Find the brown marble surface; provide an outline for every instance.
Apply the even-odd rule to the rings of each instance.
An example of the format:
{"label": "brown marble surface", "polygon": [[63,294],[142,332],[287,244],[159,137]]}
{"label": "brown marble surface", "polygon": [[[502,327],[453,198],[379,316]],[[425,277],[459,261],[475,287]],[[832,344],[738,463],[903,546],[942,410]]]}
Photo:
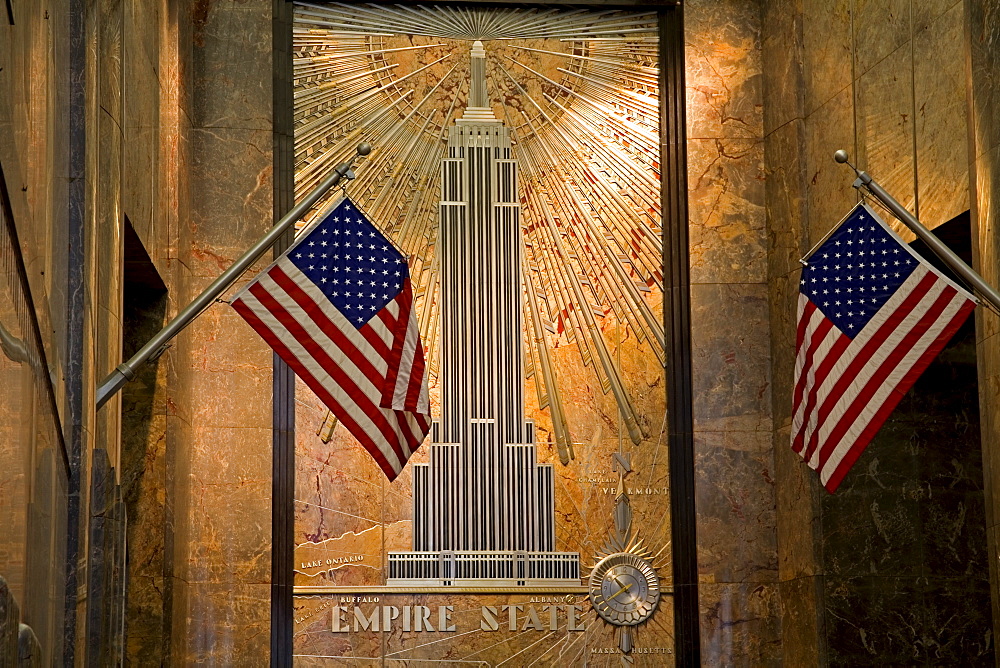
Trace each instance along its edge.
{"label": "brown marble surface", "polygon": [[[961,63],[964,13],[973,3],[940,2],[912,3],[901,0],[845,0],[841,2],[763,3],[764,15],[776,19],[764,22],[765,73],[764,100],[768,132],[765,138],[766,198],[774,415],[774,451],[777,486],[777,536],[784,663],[791,665],[814,665],[825,661],[854,664],[880,657],[899,662],[925,660],[906,653],[908,641],[876,631],[889,614],[909,614],[912,628],[926,629],[930,618],[952,605],[945,596],[918,588],[892,590],[890,580],[861,581],[835,575],[856,571],[894,573],[900,583],[920,568],[938,569],[941,545],[925,552],[923,522],[949,524],[945,534],[967,536],[977,522],[944,522],[934,503],[917,492],[896,494],[899,499],[850,499],[848,490],[830,496],[818,488],[814,475],[788,448],[798,260],[857,202],[850,171],[832,161],[832,151],[842,147],[886,189],[933,227],[963,211],[969,190],[966,161],[966,69]],[[903,465],[905,447],[890,444],[884,444],[883,457],[901,456],[903,460],[883,461],[869,472],[860,461],[854,479],[875,489],[922,477]],[[942,626],[953,631],[927,631],[923,638],[945,655],[972,636],[960,629],[982,623],[969,613]],[[956,509],[975,507],[975,501],[950,498],[941,502]],[[912,447],[924,427],[906,425]],[[980,136],[988,136],[988,122],[976,121]],[[964,591],[961,579],[940,586]],[[856,614],[862,607],[873,611],[868,616]],[[970,645],[964,650],[980,656]]]}
{"label": "brown marble surface", "polygon": [[[997,176],[1000,157],[1000,128],[995,119],[994,106],[1000,95],[996,85],[997,69],[995,54],[1000,23],[1000,14],[992,4],[965,2],[967,29],[970,39],[970,124],[969,167],[972,186],[971,211],[974,265],[991,284],[995,285],[1000,273],[997,268],[998,241],[996,212],[1000,186]],[[1000,546],[998,527],[1000,520],[1000,452],[995,444],[1000,443],[1000,419],[997,406],[1000,401],[1000,356],[997,345],[1000,320],[992,314],[979,309],[976,315],[976,346],[979,381],[979,414],[982,433],[985,498],[986,535],[989,554],[989,572],[994,638],[1000,630],[1000,598],[996,595],[999,579],[997,562]]]}
{"label": "brown marble surface", "polygon": [[736,282],[759,282],[764,278],[766,262],[763,208],[764,185],[763,162],[763,144],[757,139],[688,139],[688,168],[690,223],[691,280],[696,283]]}
{"label": "brown marble surface", "polygon": [[914,3],[914,38],[913,47],[916,163],[918,198],[918,217],[928,228],[934,228],[969,209],[969,182],[968,133],[965,66],[965,55],[953,45],[965,43],[964,8],[959,1],[946,10],[936,3]]}
{"label": "brown marble surface", "polygon": [[761,17],[758,4],[750,0],[727,0],[719,2],[696,0],[685,4],[685,39],[688,139],[725,138],[755,139],[760,137],[763,123],[763,107],[761,99],[761,55],[759,39]]}
{"label": "brown marble surface", "polygon": [[[170,503],[173,534],[172,570],[171,661],[178,663],[213,662],[252,666],[269,652],[271,518],[271,354],[265,343],[224,304],[217,304],[178,337],[170,367],[168,406],[178,437],[168,436],[168,448],[173,448],[173,481]],[[176,77],[177,137],[170,151],[175,151],[180,176],[162,195],[177,207],[177,306],[189,301],[272,225],[273,171],[272,138],[272,6],[265,1],[241,3],[202,3],[172,9],[179,50],[173,65],[159,70]]]}
{"label": "brown marble surface", "polygon": [[[773,455],[770,448],[771,412],[770,352],[767,291],[768,245],[765,222],[765,163],[764,126],[788,122],[788,107],[771,112],[762,104],[766,62],[762,58],[761,6],[754,2],[694,2],[685,4],[686,82],[688,89],[688,171],[691,253],[691,295],[693,402],[695,441],[696,500],[702,661],[711,665],[768,665],[780,655],[780,629],[777,590],[772,584],[777,576]],[[785,80],[794,75],[793,63],[773,76]]]}
{"label": "brown marble surface", "polygon": [[[860,3],[853,0],[802,0],[801,39],[794,37],[784,41],[785,46],[793,48],[791,43],[801,41],[803,82],[799,84],[800,94],[803,98],[802,117],[809,116],[850,86],[856,71],[853,51],[852,30],[857,13],[861,11]],[[783,62],[788,56],[780,54],[777,62]]]}

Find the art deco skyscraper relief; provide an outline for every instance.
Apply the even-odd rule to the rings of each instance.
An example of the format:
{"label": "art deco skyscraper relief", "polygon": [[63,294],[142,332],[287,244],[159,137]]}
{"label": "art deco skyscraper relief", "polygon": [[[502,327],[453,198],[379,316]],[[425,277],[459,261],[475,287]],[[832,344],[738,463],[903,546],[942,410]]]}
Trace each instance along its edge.
{"label": "art deco skyscraper relief", "polygon": [[437,250],[441,265],[441,418],[433,427],[429,463],[414,466],[413,552],[389,553],[389,585],[506,585],[521,586],[579,583],[579,554],[555,552],[554,485],[552,465],[537,465],[533,424],[524,418],[524,352],[522,348],[522,306],[520,205],[517,190],[517,164],[511,154],[510,130],[494,114],[487,98],[485,49],[479,40],[472,46],[469,106],[449,130],[448,155],[441,164],[442,192]]}

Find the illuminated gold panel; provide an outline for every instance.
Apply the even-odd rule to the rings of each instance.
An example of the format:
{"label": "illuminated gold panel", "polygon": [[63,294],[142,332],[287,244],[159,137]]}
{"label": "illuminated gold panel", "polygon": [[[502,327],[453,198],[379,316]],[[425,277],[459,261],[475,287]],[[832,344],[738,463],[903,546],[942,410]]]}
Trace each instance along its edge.
{"label": "illuminated gold panel", "polygon": [[[591,611],[585,586],[614,526],[613,513],[620,490],[629,497],[633,531],[641,535],[657,566],[665,596],[652,618],[638,628],[632,655],[639,664],[665,665],[672,650],[669,529],[664,410],[656,15],[601,11],[298,5],[295,26],[295,154],[297,195],[302,197],[364,140],[374,145],[371,156],[356,166],[357,179],[346,187],[353,200],[409,256],[422,335],[431,370],[431,396],[435,421],[450,403],[465,400],[456,389],[441,391],[448,311],[441,306],[458,289],[442,279],[442,167],[449,154],[449,132],[474,104],[470,51],[475,39],[484,42],[487,110],[510,133],[511,175],[491,181],[494,201],[504,201],[503,183],[515,183],[520,248],[513,273],[520,345],[513,364],[523,382],[523,417],[533,423],[533,443],[520,455],[527,470],[551,470],[554,510],[531,510],[554,525],[554,555],[579,554],[580,577],[518,584],[519,580],[442,585],[441,571],[426,581],[392,579],[389,554],[415,553],[414,470],[428,471],[431,436],[397,480],[389,484],[365,452],[302,383],[297,386],[296,599],[295,651],[297,663],[364,665],[382,660],[448,660],[496,665],[522,665],[580,661],[586,654],[593,665],[617,665],[620,634]],[[612,470],[613,452],[630,457],[632,472]],[[468,502],[450,513],[472,513]],[[501,330],[504,307],[496,307]]]}

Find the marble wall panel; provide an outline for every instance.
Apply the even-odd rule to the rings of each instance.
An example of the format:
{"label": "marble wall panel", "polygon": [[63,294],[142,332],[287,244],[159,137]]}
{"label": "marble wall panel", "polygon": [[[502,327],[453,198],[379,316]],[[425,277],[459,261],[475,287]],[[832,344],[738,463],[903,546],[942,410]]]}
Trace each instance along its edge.
{"label": "marble wall panel", "polygon": [[[249,480],[236,484],[211,483],[192,478],[189,482],[194,494],[190,507],[191,514],[200,518],[198,525],[191,530],[189,543],[183,547],[186,562],[178,565],[175,573],[189,583],[217,584],[222,583],[268,583],[270,578],[270,518],[261,518],[258,507],[262,501],[270,501],[270,480]],[[251,445],[245,438],[233,444],[238,447]]]}
{"label": "marble wall panel", "polygon": [[770,405],[769,342],[761,333],[766,332],[768,315],[765,284],[703,284],[692,286],[692,339],[693,397],[696,431],[753,431],[770,429]]}
{"label": "marble wall panel", "polygon": [[[943,15],[951,12],[957,7],[962,7],[962,0],[929,0],[925,2],[917,2],[911,3],[912,21],[912,34],[919,39],[923,39],[920,34]],[[958,53],[963,49],[952,48]],[[959,38],[964,42],[964,36]]]}
{"label": "marble wall panel", "polygon": [[[187,192],[187,170],[180,168],[189,164],[189,144],[184,140],[188,135],[191,117],[187,110],[187,101],[183,93],[186,89],[186,74],[189,70],[188,64],[181,59],[182,45],[190,43],[184,32],[190,29],[189,23],[177,19],[181,8],[175,3],[165,3],[158,12],[157,38],[160,48],[151,61],[155,66],[160,87],[159,128],[159,153],[162,169],[157,183],[158,219],[163,229],[163,257],[171,262],[178,257],[179,232],[178,221],[188,219],[190,202],[181,194]],[[171,266],[176,275],[181,274],[173,262]]]}
{"label": "marble wall panel", "polygon": [[[980,427],[985,438],[989,438],[991,434],[997,434],[1000,427],[1000,422],[993,411],[984,410],[984,406],[989,406],[993,399],[1000,394],[1000,375],[992,374],[981,380],[979,402],[982,419]],[[983,447],[983,458],[984,478],[987,489],[991,489],[992,476],[1000,469],[1000,454],[990,447]],[[977,352],[980,358],[980,370],[984,367],[988,369],[1000,361],[995,353],[989,350],[995,345],[996,339],[990,339],[984,344],[979,345]],[[1000,504],[992,493],[986,493],[986,516],[989,527],[997,526],[1000,519]]]}
{"label": "marble wall panel", "polygon": [[[174,522],[170,661],[174,662],[252,665],[267,655],[269,646],[271,495],[271,354],[265,343],[223,304],[216,304],[176,341],[175,360],[169,360],[168,449],[174,445],[172,514]],[[176,181],[168,179],[163,190],[168,220],[177,220],[176,305],[183,306],[260,237],[272,225],[271,47],[272,43],[271,3],[258,0],[245,3],[200,3],[166,8],[165,29],[170,41],[177,37],[175,62],[160,55],[160,76],[172,85],[164,85],[170,132],[164,139],[166,160],[177,166]]]}
{"label": "marble wall panel", "polygon": [[[122,168],[121,159],[123,140],[120,122],[120,92],[105,87],[101,89],[102,99],[95,130],[97,146],[91,167],[94,171],[88,178],[95,180],[91,214],[94,225],[90,228],[92,257],[96,276],[91,288],[93,346],[85,348],[94,354],[94,374],[103,377],[121,363],[121,332],[123,240],[122,235],[121,182]],[[95,422],[96,436],[107,448],[112,467],[117,469],[119,462],[118,436],[120,429],[120,397],[113,397],[109,403],[109,410],[97,412]],[[120,53],[106,54],[104,65],[109,71],[108,76],[120,84]],[[120,39],[120,16],[116,13],[112,22],[119,21],[118,30],[101,36],[105,39]],[[114,109],[113,113],[106,110],[105,105]]]}
{"label": "marble wall panel", "polygon": [[114,1],[100,4],[87,16],[88,70],[102,73],[86,86],[86,142],[90,148],[85,158],[83,222],[76,241],[85,247],[78,257],[85,269],[74,277],[75,289],[82,293],[81,345],[75,353],[79,367],[73,382],[82,384],[78,395],[80,402],[72,419],[86,426],[85,435],[72,445],[81,450],[77,472],[81,486],[79,549],[87,567],[79,571],[77,583],[87,595],[77,598],[75,644],[88,662],[108,662],[116,659],[122,632],[111,621],[121,601],[114,572],[116,549],[126,536],[113,511],[120,457],[121,396],[112,397],[101,412],[94,409],[95,378],[102,378],[121,362],[123,268],[122,163],[123,142],[122,129],[123,73],[122,52],[122,2]]}
{"label": "marble wall panel", "polygon": [[101,75],[97,78],[96,95],[101,109],[110,116],[114,123],[120,128],[123,123],[124,74],[123,47],[124,0],[106,0],[97,4],[96,21],[94,28],[97,38],[98,49],[95,55],[98,61],[96,65]]}
{"label": "marble wall panel", "polygon": [[187,350],[185,370],[178,369],[178,373],[199,374],[199,383],[192,385],[189,391],[190,406],[188,414],[192,423],[203,427],[270,428],[270,415],[260,407],[270,405],[272,392],[269,376],[272,361],[271,350],[265,347],[241,317],[226,304],[215,304],[188,327],[193,345]]}
{"label": "marble wall panel", "polygon": [[[895,50],[859,77],[856,90],[857,148],[857,162],[908,210],[914,211],[916,202],[915,160],[913,140],[914,124],[913,72],[910,49],[906,46]],[[915,237],[907,228],[887,215],[887,222],[908,241]],[[841,166],[837,165],[848,180],[851,174]]]}
{"label": "marble wall panel", "polygon": [[769,583],[736,583],[714,584],[703,583],[699,585],[702,620],[702,665],[753,666],[781,666],[781,632],[779,618],[779,600],[777,586]]}
{"label": "marble wall panel", "polygon": [[751,0],[726,0],[722,2],[697,1],[685,4],[685,38],[688,139],[729,137],[752,138],[762,135],[763,111],[761,96],[760,7]]}
{"label": "marble wall panel", "polygon": [[200,664],[246,666],[259,665],[268,655],[270,620],[270,586],[265,584],[224,583],[220,584],[193,584],[184,588],[184,596],[175,607],[174,630],[174,656],[185,656],[184,663],[191,665]]}
{"label": "marble wall panel", "polygon": [[[986,55],[980,51],[979,35],[988,36],[990,25],[998,25],[999,16],[994,16],[991,23],[984,23],[989,15],[976,15],[980,8],[973,8],[970,19],[972,35],[972,111],[969,122],[974,126],[972,153],[979,156],[970,164],[974,189],[972,215],[974,265],[986,281],[995,286],[1000,276],[997,259],[997,197],[1000,192],[1000,148],[984,148],[982,142],[993,141],[980,118],[985,100],[996,94],[992,80],[983,77],[996,70],[982,63]],[[976,347],[979,383],[979,406],[982,436],[983,474],[985,486],[985,511],[989,558],[989,570],[994,638],[1000,631],[1000,596],[996,595],[999,576],[996,558],[1000,552],[998,525],[1000,521],[1000,450],[996,445],[1000,440],[1000,412],[997,408],[1000,397],[1000,353],[997,346],[1000,318],[982,309],[976,309]]]}
{"label": "marble wall panel", "polygon": [[[995,665],[995,638],[983,629],[989,629],[993,618],[990,612],[989,589],[963,576],[954,578],[934,578],[929,580],[923,589],[925,618],[920,639],[923,653],[929,663],[960,665]],[[957,616],[954,611],[962,611]]]}
{"label": "marble wall panel", "polygon": [[765,136],[762,142],[764,152],[765,172],[765,219],[768,244],[767,255],[769,277],[773,274],[783,275],[799,268],[800,250],[808,240],[808,229],[806,225],[805,168],[803,148],[806,140],[806,121],[800,117],[783,124]]}
{"label": "marble wall panel", "polygon": [[784,4],[761,2],[762,25],[767,27],[761,32],[762,72],[762,94],[769,102],[763,106],[763,131],[766,136],[794,119],[802,118],[805,89],[801,84],[803,73],[802,26],[803,0],[793,0]]}
{"label": "marble wall panel", "polygon": [[[890,579],[864,577],[847,579],[827,577],[829,645],[830,662],[857,665],[880,663],[919,665],[961,664],[966,665],[993,665],[993,642],[981,630],[989,624],[984,589],[967,590],[961,581],[935,578],[925,583],[906,578]],[[878,634],[869,633],[871,628],[884,628],[885,632]],[[963,615],[946,615],[948,611],[963,610]]]}
{"label": "marble wall panel", "polygon": [[749,432],[698,432],[695,437],[697,455],[695,459],[697,499],[699,513],[699,570],[702,583],[726,583],[773,582],[777,576],[777,547],[775,537],[774,473],[770,431],[762,430]]}
{"label": "marble wall panel", "polygon": [[809,577],[825,572],[825,567],[821,558],[823,546],[820,497],[824,493],[815,474],[790,447],[790,425],[776,431],[774,439],[774,454],[776,477],[777,533],[779,578],[783,582],[798,578]]}
{"label": "marble wall panel", "polygon": [[[780,35],[798,34],[802,27],[795,10],[776,16],[757,3],[694,3],[685,5],[685,39],[687,44],[689,212],[690,217],[692,356],[697,521],[702,660],[713,665],[770,665],[780,656],[779,607],[773,582],[777,575],[772,454],[770,450],[771,411],[768,321],[765,211],[764,130],[787,123],[798,114],[794,99],[771,111],[762,105],[763,87],[794,89],[800,66],[798,59],[782,57],[776,68],[765,75],[762,58],[784,48],[779,37],[768,42],[761,34],[761,22],[776,19],[772,25]],[[756,110],[739,125],[725,112],[732,107]],[[727,57],[734,52],[743,56],[735,68]]]}
{"label": "marble wall panel", "polygon": [[[52,372],[65,425],[58,426],[84,462],[73,477],[84,482],[91,477],[88,460],[95,447],[107,450],[113,462],[118,458],[119,404],[114,401],[95,419],[92,406],[94,386],[121,360],[121,220],[123,212],[121,187],[130,146],[123,136],[125,98],[141,99],[146,82],[129,91],[129,80],[123,76],[125,21],[125,3],[113,0],[84,7],[58,1],[44,6],[15,2],[16,24],[4,27],[5,54],[18,54],[0,63],[9,75],[16,71],[16,85],[4,75],[0,97],[15,107],[15,140],[3,146],[15,146],[24,163],[0,155],[6,174],[16,182],[18,225],[28,249],[29,277]],[[79,597],[77,630],[66,633],[55,616],[44,620],[36,608],[31,624],[46,653],[43,663],[55,663],[59,648],[50,634],[71,643],[76,635],[80,656],[87,606],[109,601],[113,611],[120,611],[123,574],[120,567],[121,545],[116,538],[108,544],[88,544],[87,519],[80,526],[82,554],[100,553],[72,583],[87,592],[86,574],[105,573],[107,586],[96,584],[89,602]],[[53,473],[51,457],[39,456],[36,477],[36,498],[31,514],[46,521],[64,521],[53,515],[53,509],[76,505]],[[39,560],[32,578],[54,599],[63,583],[66,527],[60,526],[49,532],[60,539],[40,554],[47,553],[60,564],[44,570]],[[79,514],[121,527],[121,504],[89,508],[89,491],[85,483]],[[122,638],[111,628],[121,621],[116,612],[99,620],[108,633],[98,640],[104,647],[118,648]],[[50,439],[38,438],[36,444],[56,444]],[[83,24],[73,26],[71,15]]]}
{"label": "marble wall panel", "polygon": [[982,491],[974,492],[939,492],[918,508],[920,525],[926,529],[921,543],[927,571],[938,576],[951,576],[962,582],[965,588],[973,590],[977,585],[982,594],[987,592],[988,571],[982,568],[988,562]]}
{"label": "marble wall panel", "polygon": [[0,664],[18,664],[18,638],[44,643],[44,651],[34,654],[34,665],[48,664],[60,657],[63,636],[65,544],[67,495],[66,486],[67,472],[57,436],[62,426],[51,409],[55,397],[50,396],[45,378],[51,368],[42,364],[42,352],[36,341],[48,335],[33,319],[30,286],[23,282],[19,272],[20,250],[10,229],[19,231],[15,221],[7,217],[8,195],[12,176],[4,163],[6,185],[0,219],[0,391],[0,527]]}
{"label": "marble wall panel", "polygon": [[[963,51],[954,47],[964,42],[964,6],[956,2],[951,8],[936,16],[932,12],[927,18],[934,17],[925,30],[913,34],[913,76],[915,103],[915,132],[918,217],[925,226],[932,229],[969,209],[968,121],[966,91],[966,58]],[[913,3],[915,12],[924,3]]]}
{"label": "marble wall panel", "polygon": [[825,637],[822,631],[824,580],[822,576],[804,576],[790,579],[784,579],[777,585],[780,593],[782,644],[782,656],[785,665],[802,666],[824,665],[826,653],[825,646]]}
{"label": "marble wall panel", "polygon": [[[965,2],[963,6],[970,53],[969,108],[969,148],[974,264],[988,282],[996,285],[997,273],[994,210],[997,190],[996,167],[998,163],[997,144],[997,127],[994,120],[993,103],[996,95],[995,76],[997,69],[995,42],[999,17],[992,3]],[[1000,620],[1000,604],[995,593],[997,579],[996,556],[997,552],[996,531],[998,504],[996,499],[998,459],[996,446],[998,431],[996,406],[1000,391],[997,375],[996,335],[998,328],[997,318],[980,310],[976,316],[977,358],[979,374],[980,425],[982,432],[983,476],[985,483],[985,509],[989,571],[994,637]]]}
{"label": "marble wall panel", "polygon": [[688,170],[690,221],[691,280],[695,283],[738,283],[763,281],[766,271],[763,227],[764,223],[763,206],[764,193],[763,144],[757,139],[727,139],[691,139],[688,143]]}
{"label": "marble wall panel", "polygon": [[893,489],[884,493],[854,494],[843,493],[833,495],[823,503],[824,518],[823,551],[825,570],[829,576],[849,577],[855,575],[909,576],[914,577],[920,573],[923,564],[911,557],[920,544],[917,501],[899,496],[897,490]]}
{"label": "marble wall panel", "polygon": [[[965,8],[970,51],[969,68],[970,112],[969,116],[970,130],[970,161],[977,160],[985,153],[1000,145],[1000,123],[993,112],[1000,102],[1000,91],[996,90],[995,80],[996,72],[1000,65],[997,54],[1000,46],[1000,34],[994,28],[1000,21],[1000,8],[993,3],[967,0],[962,4]],[[979,224],[986,224],[989,217],[983,217]],[[983,183],[977,179],[977,184]]]}
{"label": "marble wall panel", "polygon": [[192,7],[190,18],[192,23],[194,48],[191,66],[196,72],[190,93],[192,125],[199,128],[253,129],[266,132],[269,138],[272,127],[272,77],[271,2],[258,2],[221,4],[201,3]]}
{"label": "marble wall panel", "polygon": [[[271,226],[272,171],[271,152],[272,136],[270,130],[217,127],[195,127],[190,131],[191,157],[189,194],[192,204],[189,219],[179,221],[189,228],[182,237],[188,239],[184,260],[192,275],[213,279],[224,270]],[[263,259],[247,272],[251,277],[271,260]]]}
{"label": "marble wall panel", "polygon": [[[802,68],[804,85],[801,86],[803,101],[803,113],[810,116],[851,85],[855,73],[853,59],[854,55],[852,35],[855,0],[804,0],[802,8],[801,54],[803,59]],[[862,5],[859,9],[863,13],[867,9]]]}
{"label": "marble wall panel", "polygon": [[140,0],[125,0],[124,19],[126,27],[124,38],[124,48],[126,67],[131,63],[141,62],[155,73],[159,59],[164,47],[160,40],[160,24],[167,12],[166,3],[161,0],[154,2],[144,2]]}
{"label": "marble wall panel", "polygon": [[849,88],[843,90],[806,119],[804,153],[808,233],[807,251],[822,238],[845,216],[858,200],[857,192],[851,187],[854,177],[850,169],[833,161],[833,155],[836,150],[843,148],[851,153],[856,145],[853,90]]}
{"label": "marble wall panel", "polygon": [[909,40],[911,25],[910,0],[855,0],[853,13],[854,49],[856,76],[861,77]]}
{"label": "marble wall panel", "polygon": [[[913,604],[920,600],[920,590],[912,578],[895,579],[863,577],[826,576],[825,581],[826,629],[828,637],[829,662],[836,665],[849,665],[881,663],[908,665],[915,663],[921,649],[914,643],[911,633],[922,626],[922,606]],[[871,629],[883,628],[883,633],[872,634]]]}
{"label": "marble wall panel", "polygon": [[[991,524],[987,524],[987,549],[990,556],[989,581],[989,591],[991,592],[989,608],[993,622],[991,640],[996,638],[996,625],[995,621],[1000,613],[1000,606],[996,596],[991,593],[997,591],[998,583],[1000,583],[1000,575],[995,565],[995,556],[1000,548],[1000,528]],[[996,650],[994,646],[994,654]]]}
{"label": "marble wall panel", "polygon": [[159,134],[160,84],[157,75],[155,61],[150,61],[143,43],[149,41],[156,47],[156,34],[150,35],[150,25],[136,20],[149,18],[144,16],[135,17],[134,5],[130,4],[126,11],[124,76],[128,84],[128,92],[123,102],[124,114],[122,129],[125,147],[122,192],[122,208],[161,275],[166,275],[166,268],[161,259],[161,250],[166,227],[160,223],[157,195],[161,168]]}
{"label": "marble wall panel", "polygon": [[[997,161],[1000,156],[1000,147],[986,151],[970,165],[970,170],[973,175],[975,191],[973,195],[973,205],[971,211],[973,223],[973,266],[987,282],[996,286],[996,279],[1000,277],[1000,270],[992,260],[1000,250],[1000,240],[998,236],[998,224],[994,217],[995,206],[992,200],[1000,190],[1000,170],[997,166]],[[981,344],[978,353],[982,355],[992,355],[992,347],[983,345],[987,340],[992,339],[1000,332],[1000,319],[982,317],[977,311],[977,339]],[[995,373],[991,366],[981,367],[980,377],[988,378]]]}
{"label": "marble wall panel", "polygon": [[129,220],[161,275],[165,275],[168,270],[162,259],[162,232],[156,233],[163,228],[154,219],[154,213],[158,208],[155,196],[156,190],[158,154],[156,150],[160,133],[156,127],[136,125],[125,125],[124,138],[126,145],[130,147],[127,167],[123,173],[123,213]]}
{"label": "marble wall panel", "polygon": [[[65,216],[67,212],[66,134],[55,134],[48,130],[64,116],[65,101],[55,99],[55,95],[68,87],[68,69],[64,67],[68,22],[55,18],[66,15],[64,2],[57,2],[46,6],[22,5],[18,10],[19,19],[14,27],[5,26],[1,56],[4,68],[0,73],[0,156],[10,192],[12,208],[41,330],[53,334],[42,339],[48,359],[57,368],[65,363],[67,341],[66,324],[62,316],[66,306],[67,263],[65,257],[66,239]],[[56,374],[53,380],[61,408],[65,390],[63,374]],[[49,20],[44,19],[46,10],[53,13]]]}
{"label": "marble wall panel", "polygon": [[[1000,418],[995,407],[1000,396],[1000,353],[996,344],[1000,337],[1000,318],[977,308],[976,319],[977,360],[979,371],[979,401],[983,449],[984,478],[986,487],[986,516],[989,530],[993,530],[1000,522],[1000,495],[997,491],[1000,478],[1000,451],[992,445],[1000,441]],[[1000,148],[985,150],[970,166],[973,170],[975,191],[972,217],[974,266],[988,283],[995,285],[1000,276],[997,264],[998,243],[995,199],[1000,190]],[[979,91],[973,90],[974,105],[979,95]],[[994,600],[994,610],[1000,610],[1000,605]],[[989,561],[995,565],[995,558]]]}
{"label": "marble wall panel", "polygon": [[799,276],[797,272],[774,278],[770,285],[770,308],[775,314],[772,319],[772,334],[774,341],[771,349],[772,365],[772,379],[771,394],[773,399],[774,421],[776,427],[790,426],[791,418],[795,356],[796,318],[798,298]]}
{"label": "marble wall panel", "polygon": [[806,129],[804,120],[794,120],[768,135],[764,141],[765,161],[768,165],[765,196],[766,207],[769,280],[768,284],[771,340],[772,384],[771,393],[775,426],[783,426],[790,423],[792,385],[799,272],[801,268],[800,260],[808,249],[808,236],[802,148]]}

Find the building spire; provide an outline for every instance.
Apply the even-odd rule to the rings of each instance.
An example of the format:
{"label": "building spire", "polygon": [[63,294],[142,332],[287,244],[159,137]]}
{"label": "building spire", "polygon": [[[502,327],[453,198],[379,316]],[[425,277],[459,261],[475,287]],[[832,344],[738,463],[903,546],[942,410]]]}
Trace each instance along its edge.
{"label": "building spire", "polygon": [[477,40],[472,44],[470,63],[470,87],[468,105],[463,116],[463,120],[484,121],[496,120],[489,102],[486,81],[486,53],[482,42]]}

